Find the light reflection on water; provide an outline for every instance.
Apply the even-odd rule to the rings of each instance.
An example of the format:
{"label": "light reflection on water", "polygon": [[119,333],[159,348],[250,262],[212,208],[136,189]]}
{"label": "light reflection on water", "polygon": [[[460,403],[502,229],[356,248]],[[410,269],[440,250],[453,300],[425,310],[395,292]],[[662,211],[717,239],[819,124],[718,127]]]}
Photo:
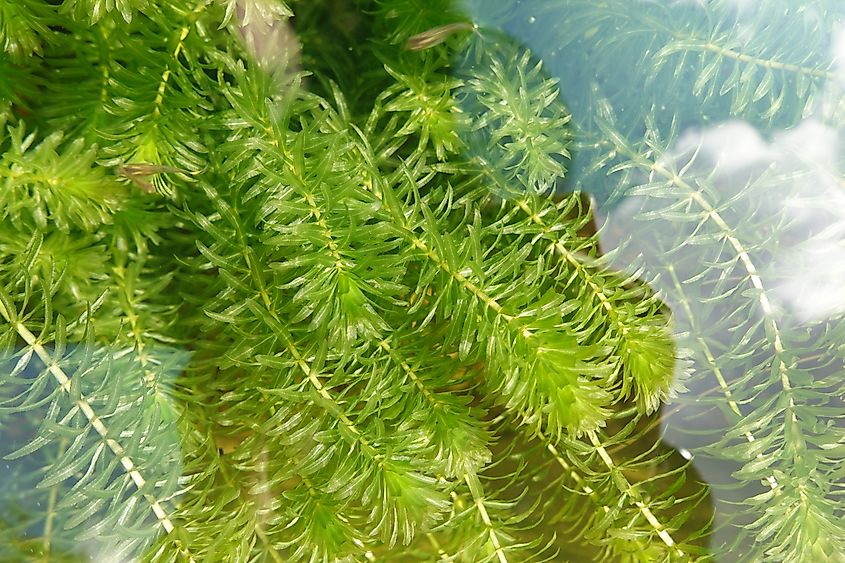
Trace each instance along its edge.
{"label": "light reflection on water", "polygon": [[[566,186],[596,195],[600,242],[614,269],[641,274],[673,312],[678,348],[688,350],[695,370],[684,383],[688,390],[664,407],[662,425],[665,441],[694,459],[694,468],[712,488],[716,514],[710,546],[733,546],[738,533],[725,522],[746,525],[762,516],[767,505],[741,506],[746,499],[776,485],[779,470],[804,475],[785,455],[751,478],[726,448],[786,431],[784,396],[793,392],[799,402],[796,408],[825,406],[841,413],[843,314],[845,310],[845,201],[841,133],[845,76],[845,26],[827,14],[825,2],[783,3],[734,0],[657,2],[631,0],[624,9],[619,2],[594,3],[596,13],[606,6],[606,17],[579,28],[577,19],[591,10],[587,2],[570,1],[549,10],[548,3],[527,1],[507,17],[484,10],[484,2],[463,3],[472,20],[500,27],[542,59],[549,75],[560,79],[561,95],[572,112],[576,148]],[[758,41],[775,60],[793,53],[789,65],[829,69],[810,77],[791,67],[781,73],[766,66],[719,60],[704,51],[725,40],[735,53],[755,52]],[[657,18],[664,9],[678,17],[678,29],[665,29],[671,49],[654,37],[638,37],[637,20]],[[819,425],[806,421],[810,441],[833,450],[839,431],[831,429],[826,437],[822,424],[837,425],[835,415]],[[831,477],[843,459],[809,446],[817,466]],[[769,422],[752,432],[737,432],[738,425],[749,416]],[[700,29],[713,30],[696,48],[692,39]],[[800,80],[806,81],[801,95],[790,95]],[[836,489],[836,483],[818,483],[820,490]],[[721,28],[713,23],[713,13],[722,14]],[[700,77],[713,70],[709,83]],[[742,91],[752,83],[757,92]],[[687,48],[692,55],[678,59]]]}
{"label": "light reflection on water", "polygon": [[[828,375],[831,352],[815,357],[815,351],[825,351],[831,344],[828,333],[811,329],[839,316],[845,309],[843,287],[845,256],[845,196],[837,179],[834,156],[837,145],[835,131],[809,119],[766,143],[754,128],[743,122],[731,122],[682,135],[664,161],[668,168],[686,170],[685,179],[707,185],[718,209],[718,216],[734,225],[750,216],[756,238],[744,237],[741,242],[750,255],[746,265],[720,230],[707,224],[702,210],[688,210],[689,217],[699,214],[701,220],[667,220],[667,200],[683,201],[685,194],[633,196],[605,215],[601,238],[604,249],[620,249],[613,262],[615,268],[631,270],[644,265],[647,277],[672,310],[680,346],[692,350],[697,375],[684,383],[690,390],[665,408],[680,407],[662,421],[667,443],[694,451],[708,445],[697,436],[704,430],[718,431],[723,422],[708,403],[725,401],[725,393],[715,394],[711,401],[695,399],[713,386],[714,355],[727,353],[752,357],[752,362],[715,358],[729,387],[759,365],[770,363],[774,343],[763,335],[766,329],[806,335],[796,352],[803,371],[819,379]],[[710,484],[730,484],[728,473],[741,467],[710,452],[709,459],[696,460],[695,467]],[[747,413],[767,406],[779,389],[771,386],[741,400],[740,412]],[[714,487],[718,517],[732,514],[737,508],[717,501],[742,501],[735,491]],[[716,545],[731,544],[730,529],[719,526],[719,519],[714,527]],[[821,159],[799,160],[797,151],[812,152]],[[680,234],[695,242],[678,248],[677,241]],[[740,335],[749,341],[737,344]],[[832,397],[830,406],[840,402]]]}
{"label": "light reflection on water", "polygon": [[[60,560],[102,563],[125,563],[173,524],[166,515],[178,501],[184,485],[181,439],[176,412],[170,402],[173,383],[189,362],[190,352],[161,345],[140,354],[133,348],[69,346],[57,355],[54,346],[37,346],[51,358],[52,367],[30,349],[21,349],[11,356],[0,356],[0,373],[4,375],[0,393],[0,408],[14,410],[0,416],[0,458],[5,459],[0,472],[0,526],[8,543],[0,546],[0,561],[34,560],[36,554]],[[56,380],[66,377],[70,383],[64,388]],[[74,532],[51,534],[50,530]]]}

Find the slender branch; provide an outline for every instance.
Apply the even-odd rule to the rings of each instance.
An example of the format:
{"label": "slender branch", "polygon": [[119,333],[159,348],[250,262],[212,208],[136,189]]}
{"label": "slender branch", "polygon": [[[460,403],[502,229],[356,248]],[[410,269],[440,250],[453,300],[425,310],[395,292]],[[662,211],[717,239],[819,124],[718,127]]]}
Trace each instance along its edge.
{"label": "slender branch", "polygon": [[[58,483],[51,486],[44,526],[44,535],[42,544],[43,552],[43,557],[44,563],[49,563],[50,555],[51,540],[53,528],[53,522],[58,494]],[[68,439],[63,436],[59,442],[59,449],[60,455],[66,448]]]}
{"label": "slender branch", "polygon": [[[727,400],[728,407],[740,420],[743,416],[735,399],[720,366],[719,366],[715,356],[708,343],[701,335],[701,330],[694,332],[697,334],[696,339],[712,372],[718,383],[720,389]],[[667,267],[672,281],[680,295],[684,294],[683,285],[677,275],[674,265],[670,263]],[[693,313],[687,299],[680,299],[681,303],[690,322],[694,326],[696,322],[696,317]],[[778,484],[774,475],[768,475],[765,480],[771,489],[775,489]],[[757,440],[751,431],[747,430],[743,434],[750,444]],[[755,458],[762,459],[765,455],[761,451]]]}
{"label": "slender branch", "polygon": [[679,548],[673,538],[647,505],[639,499],[633,488],[615,464],[612,458],[594,432],[589,432],[588,435],[592,444],[605,465],[612,474],[615,474],[613,481],[624,495],[632,499],[634,503],[648,522],[656,531],[661,540],[671,549],[675,550],[678,556],[684,557],[685,553]]}
{"label": "slender branch", "polygon": [[684,47],[690,50],[700,50],[715,53],[721,56],[768,69],[800,74],[829,80],[837,78],[837,74],[833,72],[777,61],[773,59],[766,59],[742,53],[729,48],[724,47],[711,41],[701,40],[694,40],[685,42]]}
{"label": "slender branch", "polygon": [[465,480],[473,497],[475,505],[484,524],[487,529],[490,542],[493,547],[498,559],[499,563],[508,563],[508,560],[484,503],[485,499],[481,482],[476,474],[466,474]]}
{"label": "slender branch", "polygon": [[[170,62],[165,68],[161,76],[154,101],[153,117],[160,117],[161,111],[165,94],[169,80],[172,74]],[[188,25],[180,27],[177,44],[172,54],[172,60],[178,62],[178,59],[185,46],[185,40],[191,31],[192,25]],[[204,11],[207,6],[207,0],[202,0],[194,9],[191,16],[195,16]]]}

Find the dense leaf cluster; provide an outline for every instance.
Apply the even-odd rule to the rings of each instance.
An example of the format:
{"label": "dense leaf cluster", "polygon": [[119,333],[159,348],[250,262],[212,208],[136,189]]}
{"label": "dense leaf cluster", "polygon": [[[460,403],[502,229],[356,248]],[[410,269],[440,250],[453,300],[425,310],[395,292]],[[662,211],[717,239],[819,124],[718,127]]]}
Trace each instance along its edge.
{"label": "dense leaf cluster", "polygon": [[[682,130],[741,117],[767,132],[794,127],[808,114],[836,130],[842,113],[827,52],[843,10],[837,2],[706,3],[557,0],[516,1],[378,0],[288,2],[277,0],[0,0],[0,420],[5,470],[0,482],[0,554],[4,559],[112,557],[164,561],[402,561],[683,560],[720,552],[735,557],[820,561],[845,553],[841,500],[840,372],[842,321],[785,322],[770,289],[789,280],[763,268],[781,241],[808,238],[802,222],[760,210],[771,186],[792,186],[796,176],[842,176],[805,167],[751,172],[734,193],[723,193],[718,162],[680,144]],[[732,533],[713,538],[708,486],[695,482],[695,469],[661,440],[659,410],[678,391],[665,416],[694,407],[712,421],[694,454],[735,464],[724,484],[740,509],[718,524]],[[615,248],[600,248],[596,211],[608,217],[602,232],[650,221],[644,236],[617,236]],[[432,48],[417,50],[420,34],[443,34]],[[797,27],[804,40],[785,44],[778,34]],[[758,25],[751,11],[776,13],[772,25]]]}

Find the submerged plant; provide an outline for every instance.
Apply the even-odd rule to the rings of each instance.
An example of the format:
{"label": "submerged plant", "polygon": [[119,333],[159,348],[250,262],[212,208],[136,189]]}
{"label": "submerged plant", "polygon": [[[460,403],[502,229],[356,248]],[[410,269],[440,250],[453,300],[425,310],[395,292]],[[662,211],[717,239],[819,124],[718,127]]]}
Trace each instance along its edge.
{"label": "submerged plant", "polygon": [[[283,2],[279,0],[0,0],[0,454],[0,558],[7,560],[292,561],[401,561],[684,560],[693,559],[839,561],[845,553],[841,420],[845,298],[817,272],[835,275],[843,236],[840,154],[835,149],[842,122],[841,82],[832,55],[845,13],[840,1],[666,2],[619,0],[450,1],[386,0]],[[824,139],[831,150],[808,151],[807,137]],[[796,281],[796,270],[816,276],[816,286]]]}

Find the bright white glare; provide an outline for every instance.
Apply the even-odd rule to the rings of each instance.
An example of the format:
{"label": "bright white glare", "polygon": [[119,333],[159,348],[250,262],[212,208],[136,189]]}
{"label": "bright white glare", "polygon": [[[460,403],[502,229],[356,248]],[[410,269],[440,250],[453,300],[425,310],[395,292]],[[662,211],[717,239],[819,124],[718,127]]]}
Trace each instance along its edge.
{"label": "bright white glare", "polygon": [[[682,135],[661,161],[665,167],[677,170],[685,169],[686,183],[706,186],[712,203],[729,222],[735,221],[751,251],[751,256],[768,296],[778,310],[792,322],[811,323],[845,313],[845,186],[839,181],[843,173],[839,159],[843,147],[837,130],[815,119],[807,119],[793,129],[779,133],[766,141],[750,123],[733,121],[702,130],[691,130]],[[623,245],[642,255],[646,262],[660,264],[661,256],[654,249],[671,247],[684,237],[673,221],[642,221],[637,218],[655,213],[667,203],[667,199],[638,197],[627,200],[609,215],[606,227],[600,233],[603,248],[610,249]],[[763,252],[754,250],[757,238],[763,246]],[[672,308],[676,314],[682,314],[683,307]],[[718,237],[709,244],[722,245]],[[698,252],[701,247],[690,247],[690,252]],[[667,286],[665,293],[671,295],[674,291]]]}

